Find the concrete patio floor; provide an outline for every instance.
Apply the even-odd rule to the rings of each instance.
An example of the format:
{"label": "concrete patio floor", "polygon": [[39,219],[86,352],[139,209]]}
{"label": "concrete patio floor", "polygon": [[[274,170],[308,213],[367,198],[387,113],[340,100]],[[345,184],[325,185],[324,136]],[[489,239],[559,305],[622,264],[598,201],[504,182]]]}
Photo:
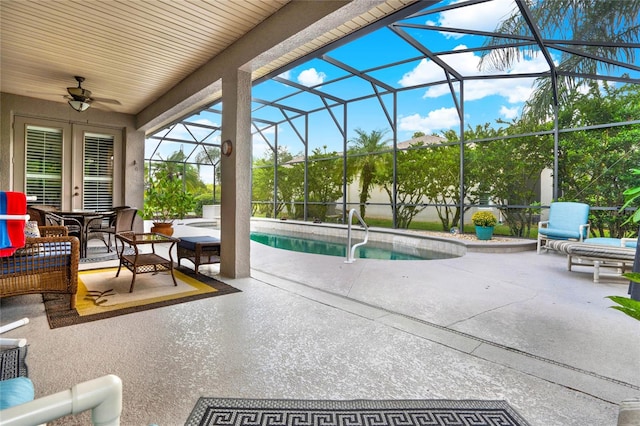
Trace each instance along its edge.
{"label": "concrete patio floor", "polygon": [[[121,376],[125,385],[122,424],[182,425],[199,396],[220,397],[330,399],[505,399],[533,425],[615,425],[621,400],[640,397],[640,323],[615,310],[606,295],[626,295],[627,281],[616,278],[593,284],[591,267],[568,272],[564,256],[531,252],[512,253],[470,253],[458,258],[426,261],[386,261],[363,259],[346,265],[343,258],[283,251],[251,242],[252,278],[224,280],[243,292],[50,331],[38,295],[2,300],[2,324],[29,315],[31,324],[9,333],[27,338],[30,344],[29,367],[39,395],[60,391],[80,381],[110,373]],[[220,234],[217,230],[178,225],[175,236]],[[200,267],[200,272],[217,276],[217,264]],[[82,268],[112,265],[114,261]],[[67,419],[59,424],[76,424]],[[87,417],[78,416],[78,425]]]}

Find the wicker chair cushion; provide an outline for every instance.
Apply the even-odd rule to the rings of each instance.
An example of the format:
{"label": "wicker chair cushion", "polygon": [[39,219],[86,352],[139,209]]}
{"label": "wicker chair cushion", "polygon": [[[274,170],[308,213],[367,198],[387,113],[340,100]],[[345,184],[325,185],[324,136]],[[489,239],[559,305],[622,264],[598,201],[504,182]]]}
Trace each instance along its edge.
{"label": "wicker chair cushion", "polygon": [[71,243],[42,243],[28,247],[19,255],[14,255],[11,261],[2,262],[2,274],[19,274],[23,273],[32,274],[44,272],[53,268],[57,268],[68,265],[70,261],[71,247]]}
{"label": "wicker chair cushion", "polygon": [[186,248],[187,250],[194,251],[196,250],[196,243],[206,243],[202,245],[202,251],[208,251],[219,250],[220,239],[214,237],[206,236],[196,236],[194,237],[181,237],[179,242],[178,247]]}

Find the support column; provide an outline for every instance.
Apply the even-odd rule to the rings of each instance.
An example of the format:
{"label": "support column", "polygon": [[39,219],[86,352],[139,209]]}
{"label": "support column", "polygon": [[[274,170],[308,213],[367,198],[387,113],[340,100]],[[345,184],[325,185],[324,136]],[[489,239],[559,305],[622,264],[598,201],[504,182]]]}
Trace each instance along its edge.
{"label": "support column", "polygon": [[251,73],[236,69],[222,76],[222,101],[223,105],[221,142],[231,141],[232,149],[230,155],[221,155],[221,253],[220,274],[226,277],[237,278],[248,277],[250,273],[250,242],[252,145],[251,140]]}

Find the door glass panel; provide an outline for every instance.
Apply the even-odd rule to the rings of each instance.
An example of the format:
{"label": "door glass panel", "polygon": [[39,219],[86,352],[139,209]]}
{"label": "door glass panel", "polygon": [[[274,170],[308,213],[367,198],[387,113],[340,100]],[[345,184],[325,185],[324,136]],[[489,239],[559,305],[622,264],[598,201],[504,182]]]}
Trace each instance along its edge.
{"label": "door glass panel", "polygon": [[109,210],[113,205],[113,166],[114,144],[114,137],[109,135],[103,135],[90,133],[86,133],[84,141],[83,208],[87,210]]}
{"label": "door glass panel", "polygon": [[62,130],[35,126],[27,126],[26,149],[26,191],[28,196],[37,198],[36,200],[28,204],[43,204],[61,207],[62,187]]}

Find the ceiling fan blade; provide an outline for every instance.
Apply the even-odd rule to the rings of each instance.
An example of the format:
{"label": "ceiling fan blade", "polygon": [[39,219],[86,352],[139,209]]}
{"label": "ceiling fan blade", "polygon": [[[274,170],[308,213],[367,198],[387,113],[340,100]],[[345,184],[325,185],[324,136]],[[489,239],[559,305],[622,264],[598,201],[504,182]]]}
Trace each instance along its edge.
{"label": "ceiling fan blade", "polygon": [[[60,93],[43,92],[39,91],[26,91],[27,94],[35,95],[48,96],[60,96]],[[62,95],[65,96],[67,95]]]}
{"label": "ceiling fan blade", "polygon": [[101,103],[108,104],[121,105],[121,102],[117,100],[113,99],[106,98],[102,98],[92,97],[91,99],[92,101]]}
{"label": "ceiling fan blade", "polygon": [[93,100],[93,98],[81,99],[74,98],[73,96],[67,95],[62,95],[63,98],[69,101],[74,101],[74,100],[83,102],[87,103],[91,103]]}

